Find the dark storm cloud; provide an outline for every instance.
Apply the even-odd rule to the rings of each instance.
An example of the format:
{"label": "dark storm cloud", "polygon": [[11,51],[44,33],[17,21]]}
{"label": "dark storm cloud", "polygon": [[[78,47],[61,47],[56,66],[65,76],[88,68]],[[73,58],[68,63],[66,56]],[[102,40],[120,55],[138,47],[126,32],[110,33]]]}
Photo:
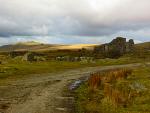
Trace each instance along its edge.
{"label": "dark storm cloud", "polygon": [[[0,39],[5,38],[13,38],[16,42],[15,36],[35,36],[33,37],[29,37],[34,39],[34,40],[38,39],[38,36],[43,37],[49,37],[49,39],[56,38],[56,35],[62,37],[61,41],[65,41],[66,37],[73,38],[75,36],[79,36],[78,40],[83,37],[97,37],[101,38],[115,36],[116,33],[121,35],[125,33],[131,35],[133,38],[135,35],[137,40],[140,40],[140,35],[141,35],[139,31],[143,31],[142,34],[145,40],[149,40],[150,34],[146,32],[148,32],[150,28],[150,16],[148,11],[150,10],[150,0],[138,0],[140,1],[134,0],[73,0],[75,1],[69,0],[0,0]],[[24,37],[22,39],[28,39]]]}

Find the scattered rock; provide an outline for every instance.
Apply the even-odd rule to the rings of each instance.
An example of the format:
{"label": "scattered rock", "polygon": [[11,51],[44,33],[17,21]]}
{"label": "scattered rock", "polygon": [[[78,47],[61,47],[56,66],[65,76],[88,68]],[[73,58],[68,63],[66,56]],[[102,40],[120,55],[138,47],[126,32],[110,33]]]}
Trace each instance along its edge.
{"label": "scattered rock", "polygon": [[23,61],[27,61],[31,62],[36,61],[46,61],[46,59],[45,58],[41,56],[36,53],[32,52],[29,52],[25,54],[22,59]]}
{"label": "scattered rock", "polygon": [[94,60],[94,58],[92,57],[78,57],[64,56],[58,56],[60,57],[56,57],[57,62],[58,61],[62,61],[75,62],[80,62],[78,61],[83,62],[93,62]]}
{"label": "scattered rock", "polygon": [[27,61],[31,61],[29,62],[35,61],[34,56],[36,55],[32,52],[29,52],[25,54],[22,60]]}
{"label": "scattered rock", "polygon": [[66,108],[56,108],[56,110],[61,111],[67,111]]}

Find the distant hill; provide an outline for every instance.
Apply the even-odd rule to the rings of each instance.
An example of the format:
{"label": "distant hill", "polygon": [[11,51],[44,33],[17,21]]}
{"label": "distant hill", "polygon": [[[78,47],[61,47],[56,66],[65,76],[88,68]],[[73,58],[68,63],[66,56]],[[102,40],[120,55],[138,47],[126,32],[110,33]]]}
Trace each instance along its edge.
{"label": "distant hill", "polygon": [[30,41],[26,42],[21,42],[14,44],[17,45],[41,45],[42,43],[37,42],[33,41]]}
{"label": "distant hill", "polygon": [[[76,44],[68,45],[52,44],[45,44],[37,42],[31,41],[27,42],[20,42],[15,44],[5,45],[4,46],[0,46],[0,52],[4,51],[8,52],[6,51],[10,52],[8,51],[41,51],[56,50],[67,50],[65,49],[69,50],[80,49],[84,48],[88,49],[93,50],[95,46],[98,46],[95,44]],[[139,48],[143,49],[150,50],[150,42],[147,42],[143,43],[135,44],[136,49],[141,49]]]}
{"label": "distant hill", "polygon": [[136,57],[145,59],[149,59],[150,61],[150,42],[146,42],[144,43],[136,44],[135,47],[134,51],[135,50],[133,55],[135,55],[132,57]]}
{"label": "distant hill", "polygon": [[31,41],[29,42],[20,42],[15,44],[9,45],[5,45],[0,47],[0,51],[2,52],[3,51],[9,52],[10,51],[42,51],[55,50],[70,49],[70,50],[73,49],[82,49],[80,48],[92,49],[97,45],[95,44],[81,44],[67,45],[51,44],[45,44],[37,42]]}
{"label": "distant hill", "polygon": [[135,45],[136,48],[138,49],[142,48],[140,49],[150,50],[150,42],[146,42],[144,43],[140,43]]}

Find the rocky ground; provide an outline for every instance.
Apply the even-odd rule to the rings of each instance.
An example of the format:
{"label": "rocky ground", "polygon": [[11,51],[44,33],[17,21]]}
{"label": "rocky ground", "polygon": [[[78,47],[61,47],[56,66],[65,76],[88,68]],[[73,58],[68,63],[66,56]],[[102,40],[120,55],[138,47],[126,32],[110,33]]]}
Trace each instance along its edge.
{"label": "rocky ground", "polygon": [[65,92],[65,89],[68,88],[68,84],[72,83],[74,81],[87,76],[92,72],[105,70],[114,68],[123,67],[133,67],[141,65],[142,64],[130,64],[126,65],[109,66],[101,67],[91,67],[80,69],[78,69],[72,70],[57,74],[43,74],[26,77],[22,79],[18,80],[8,80],[6,84],[0,85],[0,113],[72,113],[74,112],[73,107],[73,105],[74,99],[72,95],[68,94],[68,92]]}

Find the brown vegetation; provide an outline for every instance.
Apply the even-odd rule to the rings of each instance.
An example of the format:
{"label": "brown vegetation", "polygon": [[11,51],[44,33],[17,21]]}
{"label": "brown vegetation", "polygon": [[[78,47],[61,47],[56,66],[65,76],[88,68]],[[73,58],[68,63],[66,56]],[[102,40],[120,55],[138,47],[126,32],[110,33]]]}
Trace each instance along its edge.
{"label": "brown vegetation", "polygon": [[100,87],[102,80],[102,78],[100,73],[95,73],[91,74],[91,76],[88,82],[89,83],[89,87],[92,89],[94,89],[98,88],[99,85]]}
{"label": "brown vegetation", "polygon": [[129,75],[133,72],[132,71],[131,69],[115,69],[117,70],[112,70],[108,72],[102,73],[92,73],[88,82],[89,82],[89,86],[95,88],[97,88],[100,84],[101,86],[101,82],[105,83],[109,83],[115,81],[119,79],[127,79],[128,75]]}
{"label": "brown vegetation", "polygon": [[118,88],[113,87],[112,82],[114,82],[118,80],[125,79],[127,79],[128,76],[131,75],[132,71],[131,69],[127,69],[123,68],[125,69],[120,69],[110,70],[109,72],[99,73],[95,73],[91,74],[91,76],[88,81],[88,84],[91,91],[95,91],[95,89],[97,89],[101,87],[102,87],[102,88],[104,92],[105,97],[106,97],[111,100],[114,105],[121,105],[125,107],[126,107],[129,100],[131,96],[130,96],[131,94],[127,92],[125,92],[122,90],[116,89]]}

